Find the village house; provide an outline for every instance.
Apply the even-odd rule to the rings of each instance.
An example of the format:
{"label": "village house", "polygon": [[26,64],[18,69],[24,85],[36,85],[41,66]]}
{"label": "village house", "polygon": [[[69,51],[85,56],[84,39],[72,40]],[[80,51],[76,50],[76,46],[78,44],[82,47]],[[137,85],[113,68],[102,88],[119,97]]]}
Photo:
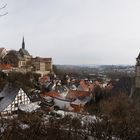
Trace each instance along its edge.
{"label": "village house", "polygon": [[18,110],[19,106],[23,104],[26,105],[30,103],[30,99],[29,98],[26,94],[22,89],[17,87],[17,86],[9,84],[7,84],[4,88],[2,92],[0,92],[0,114],[3,115],[7,115],[12,113],[16,113]]}
{"label": "village house", "polygon": [[70,90],[66,93],[60,93],[56,91],[45,92],[41,92],[40,97],[41,95],[42,100],[44,100],[44,104],[51,105],[52,105],[53,108],[57,110],[58,109],[66,110],[71,111],[78,112],[80,113],[84,108],[85,104],[89,102],[90,101],[92,97],[90,92],[85,91],[71,90]]}
{"label": "village house", "polygon": [[91,92],[94,88],[94,84],[89,82],[88,80],[80,80],[80,82],[78,88],[79,91],[90,91]]}

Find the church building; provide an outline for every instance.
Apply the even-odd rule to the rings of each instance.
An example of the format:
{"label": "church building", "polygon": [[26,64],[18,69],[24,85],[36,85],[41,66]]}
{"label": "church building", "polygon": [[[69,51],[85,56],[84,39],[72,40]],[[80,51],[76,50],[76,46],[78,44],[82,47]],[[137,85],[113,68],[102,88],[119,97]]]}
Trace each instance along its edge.
{"label": "church building", "polygon": [[37,73],[41,73],[39,74],[44,75],[52,72],[52,58],[47,58],[37,57],[33,58],[31,54],[30,56],[30,53],[26,50],[25,45],[24,36],[22,42],[22,47],[18,50],[20,51],[12,50],[8,51],[6,55],[3,58],[2,62],[3,64],[7,64],[12,66],[13,70],[22,72],[26,72],[33,71]]}
{"label": "church building", "polygon": [[22,46],[23,47],[19,49],[19,51],[14,50],[10,50],[4,58],[3,61],[4,63],[9,64],[14,68],[19,68],[24,69],[28,70],[26,69],[30,69],[31,65],[31,59],[32,57],[29,53],[25,48],[25,45],[24,38],[23,36]]}

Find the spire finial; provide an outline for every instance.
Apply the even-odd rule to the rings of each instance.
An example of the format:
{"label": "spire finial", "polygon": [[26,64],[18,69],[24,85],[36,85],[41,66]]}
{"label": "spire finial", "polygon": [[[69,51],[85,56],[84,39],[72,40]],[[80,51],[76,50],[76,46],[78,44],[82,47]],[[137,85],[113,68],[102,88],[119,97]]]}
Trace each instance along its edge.
{"label": "spire finial", "polygon": [[23,35],[22,45],[22,49],[25,49],[25,46],[24,37]]}

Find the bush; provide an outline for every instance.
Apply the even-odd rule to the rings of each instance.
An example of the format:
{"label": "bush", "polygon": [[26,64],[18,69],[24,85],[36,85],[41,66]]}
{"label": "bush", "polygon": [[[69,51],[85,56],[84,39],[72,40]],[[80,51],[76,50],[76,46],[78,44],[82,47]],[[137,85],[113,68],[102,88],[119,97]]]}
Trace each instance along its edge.
{"label": "bush", "polygon": [[110,139],[110,136],[114,136],[117,138],[124,139],[128,139],[135,140],[140,139],[140,106],[139,102],[136,102],[132,100],[127,96],[124,94],[119,94],[115,96],[101,102],[100,105],[100,115],[99,115],[102,120],[92,125],[92,132],[94,129],[94,137],[99,137],[99,135],[101,140],[102,138],[103,135],[106,138]]}
{"label": "bush", "polygon": [[[44,122],[44,115],[48,116],[47,112],[39,111],[41,112],[36,112],[29,114],[21,114],[16,118],[12,120],[6,122],[6,127],[4,132],[0,134],[0,139],[4,140],[6,139],[11,140],[15,139],[26,140],[40,140],[40,139],[44,140],[48,139],[55,140],[59,139],[60,140],[84,140],[88,138],[87,136],[92,136],[92,138],[102,140],[118,139],[129,140],[139,140],[140,138],[140,103],[131,99],[124,94],[119,94],[115,96],[102,101],[98,104],[98,110],[97,117],[94,122],[87,123],[83,125],[81,122],[80,118],[75,118],[68,116],[63,117],[65,118],[59,118],[54,116],[50,116]],[[19,124],[26,124],[30,127],[25,128],[27,129],[22,129]]]}

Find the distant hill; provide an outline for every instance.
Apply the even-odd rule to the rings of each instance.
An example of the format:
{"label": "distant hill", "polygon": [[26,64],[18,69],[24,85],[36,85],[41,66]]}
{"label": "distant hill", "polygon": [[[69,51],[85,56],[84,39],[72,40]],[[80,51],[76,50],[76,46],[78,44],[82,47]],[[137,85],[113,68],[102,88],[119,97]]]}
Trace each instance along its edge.
{"label": "distant hill", "polygon": [[116,75],[115,77],[119,76],[117,77],[119,78],[121,76],[125,76],[130,75],[128,76],[133,76],[135,72],[135,66],[131,65],[53,65],[55,66],[55,70],[60,71],[58,72],[62,71],[60,72],[67,74],[72,73],[76,73],[80,75],[84,75],[95,74],[95,75],[102,74],[108,75],[113,76],[111,75]]}

